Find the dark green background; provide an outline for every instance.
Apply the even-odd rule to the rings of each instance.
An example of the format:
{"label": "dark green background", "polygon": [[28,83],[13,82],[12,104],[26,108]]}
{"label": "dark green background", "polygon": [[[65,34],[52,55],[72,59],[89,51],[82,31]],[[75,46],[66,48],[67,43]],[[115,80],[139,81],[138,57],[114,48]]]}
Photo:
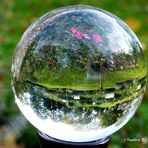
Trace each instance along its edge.
{"label": "dark green background", "polygon": [[[51,10],[62,6],[80,4],[90,5],[102,8],[107,10],[116,15],[126,22],[133,30],[136,34],[141,42],[143,46],[144,52],[146,59],[148,58],[148,14],[148,2],[145,0],[0,0],[0,148],[4,146],[7,148],[24,148],[40,147],[36,137],[36,129],[29,124],[25,124],[21,123],[19,119],[23,119],[22,118],[18,109],[14,102],[14,97],[12,92],[10,83],[11,75],[11,63],[12,57],[15,47],[26,28],[39,17]],[[118,148],[122,147],[135,148],[144,148],[148,147],[148,108],[148,93],[146,93],[142,103],[134,117],[119,131],[113,134],[111,143],[109,148]]]}

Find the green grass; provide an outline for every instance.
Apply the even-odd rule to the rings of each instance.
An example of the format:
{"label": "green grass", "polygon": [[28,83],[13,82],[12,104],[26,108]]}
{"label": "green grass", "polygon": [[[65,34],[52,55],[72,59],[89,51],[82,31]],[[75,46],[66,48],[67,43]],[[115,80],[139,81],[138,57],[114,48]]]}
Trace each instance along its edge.
{"label": "green grass", "polygon": [[127,102],[133,100],[133,97],[129,96],[131,97],[127,97],[121,100],[114,102],[108,102],[100,104],[85,104],[83,105],[78,102],[78,101],[74,104],[78,107],[84,108],[82,107],[88,108],[92,107],[105,108],[109,108],[114,107],[118,104],[123,104],[121,103]]}
{"label": "green grass", "polygon": [[[47,70],[46,68],[41,71],[35,72],[34,75],[37,79],[37,81],[32,83],[41,85],[48,88],[65,88],[77,90],[96,90],[100,89],[101,86],[99,77],[94,79],[87,78],[86,73],[83,71],[78,70],[80,69],[66,69],[62,71],[50,72],[48,68]],[[135,69],[136,68],[129,68],[121,70],[111,71],[104,74],[104,83],[103,85],[105,89],[110,88],[114,88],[116,83],[119,82],[123,82],[129,80],[135,79],[136,78],[140,79],[146,76],[146,68],[141,66],[140,66]]]}

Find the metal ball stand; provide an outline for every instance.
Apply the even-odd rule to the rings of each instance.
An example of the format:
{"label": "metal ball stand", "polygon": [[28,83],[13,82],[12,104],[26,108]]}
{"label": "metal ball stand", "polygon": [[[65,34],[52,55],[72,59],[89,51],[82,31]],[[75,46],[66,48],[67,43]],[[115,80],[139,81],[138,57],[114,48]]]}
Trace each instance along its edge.
{"label": "metal ball stand", "polygon": [[41,148],[57,148],[55,147],[60,148],[88,148],[86,147],[91,148],[108,148],[108,146],[111,140],[111,137],[110,136],[103,139],[98,140],[89,142],[69,142],[60,140],[50,137],[45,134],[41,132],[38,132],[38,137],[40,142]]}

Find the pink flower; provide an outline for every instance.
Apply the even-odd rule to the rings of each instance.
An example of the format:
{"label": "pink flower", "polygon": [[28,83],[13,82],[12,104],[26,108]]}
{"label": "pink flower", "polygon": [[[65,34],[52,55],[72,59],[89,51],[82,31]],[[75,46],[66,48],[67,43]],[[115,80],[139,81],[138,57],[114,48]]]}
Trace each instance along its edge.
{"label": "pink flower", "polygon": [[96,41],[101,42],[103,41],[100,35],[95,35],[94,33],[93,37]]}
{"label": "pink flower", "polygon": [[76,27],[72,27],[71,30],[73,33],[76,33],[77,31]]}
{"label": "pink flower", "polygon": [[87,34],[81,34],[87,39],[91,39],[91,37]]}
{"label": "pink flower", "polygon": [[82,35],[81,32],[77,31],[75,34],[75,37],[79,39],[82,39]]}

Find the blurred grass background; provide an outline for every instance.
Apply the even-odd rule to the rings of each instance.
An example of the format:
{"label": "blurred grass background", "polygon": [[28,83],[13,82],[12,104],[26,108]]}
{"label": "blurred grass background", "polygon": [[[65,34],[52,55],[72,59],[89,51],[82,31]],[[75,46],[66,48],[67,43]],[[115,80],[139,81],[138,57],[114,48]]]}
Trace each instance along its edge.
{"label": "blurred grass background", "polygon": [[[26,28],[39,17],[51,10],[62,6],[80,4],[90,5],[102,8],[107,10],[116,15],[126,22],[132,29],[136,34],[140,40],[143,46],[144,52],[146,59],[148,58],[148,0],[84,0],[0,0],[0,148],[39,148],[39,143],[36,136],[37,130],[31,125],[25,119],[21,114],[14,102],[14,97],[12,92],[10,83],[11,75],[11,63],[12,57],[15,47]],[[148,93],[146,92],[145,96],[142,103],[134,117],[119,131],[113,134],[111,143],[109,148],[148,148],[148,114]]]}

